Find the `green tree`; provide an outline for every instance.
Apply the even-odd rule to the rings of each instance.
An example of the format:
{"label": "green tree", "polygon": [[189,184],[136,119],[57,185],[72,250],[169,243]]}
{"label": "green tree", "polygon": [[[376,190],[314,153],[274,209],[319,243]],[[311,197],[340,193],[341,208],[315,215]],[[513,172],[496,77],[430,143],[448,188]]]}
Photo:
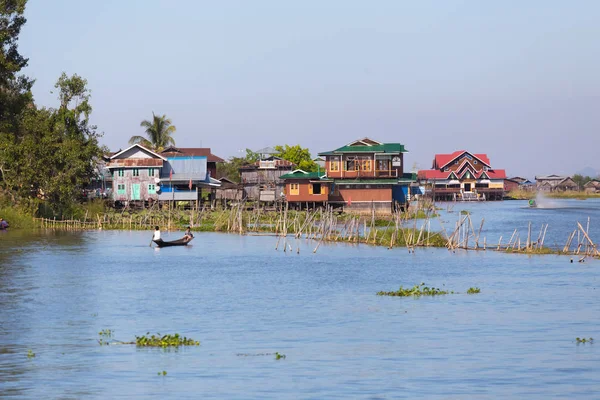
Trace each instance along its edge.
{"label": "green tree", "polygon": [[17,132],[22,111],[33,100],[30,91],[33,81],[18,73],[28,64],[28,59],[22,56],[18,50],[18,37],[22,27],[26,21],[24,15],[26,0],[0,0],[0,135],[10,132]]}
{"label": "green tree", "polygon": [[309,151],[307,148],[303,148],[299,145],[289,146],[288,144],[283,146],[275,146],[275,149],[277,152],[276,156],[289,161],[295,164],[298,168],[303,170],[307,172],[314,172],[318,171],[318,167],[317,163],[313,160]]}
{"label": "green tree", "polygon": [[3,184],[14,201],[34,211],[41,203],[45,203],[59,216],[69,211],[78,201],[82,189],[87,186],[95,174],[94,162],[103,152],[98,143],[99,135],[96,131],[96,127],[89,125],[89,116],[92,110],[89,100],[90,96],[86,80],[76,75],[69,77],[63,72],[56,85],[59,90],[60,107],[56,109],[30,107],[23,113],[19,135],[11,135],[9,140],[0,142],[0,156],[4,179]]}
{"label": "green tree", "polygon": [[246,157],[244,158],[247,162],[252,163],[257,161],[260,160],[261,156],[259,153],[254,152],[251,150],[247,148],[245,149],[246,153]]}
{"label": "green tree", "polygon": [[579,190],[583,190],[583,186],[587,183],[593,179],[594,178],[592,178],[588,176],[584,176],[580,174],[575,174],[572,178],[575,183],[579,186]]}
{"label": "green tree", "polygon": [[219,179],[225,177],[234,182],[241,182],[241,177],[240,168],[246,165],[252,164],[260,159],[260,154],[254,152],[249,149],[245,149],[246,155],[245,157],[230,157],[227,162],[223,163],[219,163],[217,166],[217,176]]}
{"label": "green tree", "polygon": [[129,141],[129,144],[140,144],[145,147],[158,151],[160,151],[171,145],[175,145],[175,141],[172,136],[176,131],[176,127],[172,125],[172,121],[165,116],[167,115],[158,116],[153,113],[153,117],[152,121],[144,120],[139,125],[145,129],[147,137],[139,136],[132,136]]}

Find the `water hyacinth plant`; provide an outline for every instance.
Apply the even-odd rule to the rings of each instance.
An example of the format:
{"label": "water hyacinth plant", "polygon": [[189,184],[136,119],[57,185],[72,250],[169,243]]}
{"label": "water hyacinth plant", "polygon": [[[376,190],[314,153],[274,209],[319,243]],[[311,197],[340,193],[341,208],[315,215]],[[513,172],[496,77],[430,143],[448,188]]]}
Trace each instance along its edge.
{"label": "water hyacinth plant", "polygon": [[581,338],[577,337],[576,339],[576,343],[578,344],[585,343],[593,343],[594,339],[590,337],[591,338]]}
{"label": "water hyacinth plant", "polygon": [[421,285],[416,285],[411,288],[404,288],[401,286],[398,291],[393,291],[389,292],[381,291],[376,294],[382,296],[390,296],[407,297],[412,296],[416,297],[425,296],[432,296],[449,294],[453,294],[453,291],[445,291],[438,288],[428,287],[423,283],[419,284]]}
{"label": "water hyacinth plant", "polygon": [[173,335],[169,334],[161,336],[159,332],[157,335],[153,335],[149,336],[149,331],[147,334],[142,336],[136,336],[135,345],[141,347],[164,347],[195,346],[199,346],[201,342],[191,339],[193,338],[182,337],[177,333]]}
{"label": "water hyacinth plant", "polygon": [[480,293],[480,288],[474,287],[472,287],[468,289],[467,294],[475,294]]}

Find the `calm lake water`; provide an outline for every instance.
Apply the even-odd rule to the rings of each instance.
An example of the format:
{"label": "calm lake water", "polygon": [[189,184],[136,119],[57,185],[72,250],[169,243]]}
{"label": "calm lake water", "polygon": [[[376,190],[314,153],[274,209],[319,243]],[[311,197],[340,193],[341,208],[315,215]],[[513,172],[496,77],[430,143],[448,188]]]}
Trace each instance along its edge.
{"label": "calm lake water", "polygon": [[[323,244],[314,255],[315,242],[288,240],[295,252],[275,251],[277,239],[269,237],[200,233],[189,247],[149,248],[151,232],[99,231],[79,233],[26,232],[0,232],[0,397],[31,399],[106,399],[119,398],[192,399],[199,398],[242,399],[416,398],[429,399],[563,398],[598,399],[600,390],[600,260],[570,263],[569,257],[513,255],[489,251],[451,253],[444,249],[390,250],[363,245]],[[489,239],[510,236],[516,227],[526,235],[528,220],[536,226],[549,223],[547,239],[563,245],[569,233],[590,217],[590,237],[600,240],[600,201],[562,201],[557,209],[529,209],[523,201],[455,205],[452,213],[443,212],[442,219],[453,225],[461,209],[470,209],[474,223],[485,217],[484,233]],[[130,341],[147,332],[178,333],[201,341],[201,346],[171,350],[137,348],[132,345],[99,346],[99,330],[112,329],[116,340]],[[377,297],[375,292],[422,283],[462,293],[430,298]],[[575,337],[598,337],[598,343],[575,344]],[[481,287],[481,294],[464,294],[469,287]],[[275,361],[275,351],[287,356]],[[27,358],[30,348],[37,356]]]}

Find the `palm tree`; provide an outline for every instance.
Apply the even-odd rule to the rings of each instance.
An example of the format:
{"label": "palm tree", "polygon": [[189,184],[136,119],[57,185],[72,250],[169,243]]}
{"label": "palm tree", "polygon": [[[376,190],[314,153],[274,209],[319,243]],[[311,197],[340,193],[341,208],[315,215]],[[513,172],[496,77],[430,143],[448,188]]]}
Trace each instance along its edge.
{"label": "palm tree", "polygon": [[130,137],[129,144],[140,144],[154,150],[159,151],[170,145],[175,145],[175,141],[172,136],[176,132],[176,127],[172,125],[172,121],[165,116],[167,115],[158,116],[153,113],[153,117],[152,121],[144,120],[140,123],[141,127],[145,128],[147,138],[138,135]]}

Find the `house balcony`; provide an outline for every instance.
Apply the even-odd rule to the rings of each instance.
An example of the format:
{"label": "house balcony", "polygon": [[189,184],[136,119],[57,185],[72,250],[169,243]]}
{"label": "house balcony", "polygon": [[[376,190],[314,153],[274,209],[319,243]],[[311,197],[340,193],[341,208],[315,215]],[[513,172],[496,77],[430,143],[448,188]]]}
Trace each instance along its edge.
{"label": "house balcony", "polygon": [[172,189],[168,187],[164,188],[163,187],[161,191],[158,195],[158,201],[196,201],[199,196],[199,192],[195,188],[192,190],[180,190],[176,188]]}
{"label": "house balcony", "polygon": [[392,169],[390,170],[384,170],[366,171],[360,170],[358,171],[354,170],[332,171],[328,171],[327,175],[331,178],[345,178],[349,179],[368,178],[394,178],[398,177],[398,169]]}
{"label": "house balcony", "polygon": [[397,169],[394,169],[390,170],[376,170],[375,173],[375,177],[386,178],[386,177],[393,178],[398,177],[398,171]]}

